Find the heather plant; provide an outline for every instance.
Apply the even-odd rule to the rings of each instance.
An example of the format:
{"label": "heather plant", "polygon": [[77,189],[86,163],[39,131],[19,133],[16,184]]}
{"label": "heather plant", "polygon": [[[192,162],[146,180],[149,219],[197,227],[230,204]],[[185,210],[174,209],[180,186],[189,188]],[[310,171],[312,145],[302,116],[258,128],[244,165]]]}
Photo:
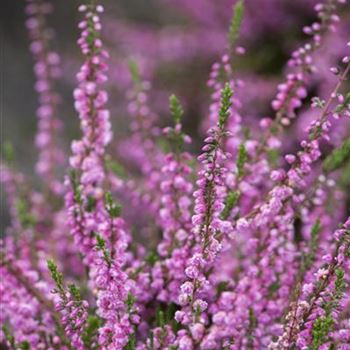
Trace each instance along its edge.
{"label": "heather plant", "polygon": [[[35,188],[32,177],[21,174],[10,142],[4,144],[1,177],[11,223],[2,237],[0,250],[1,264],[1,314],[0,347],[6,349],[148,350],[329,349],[350,350],[350,232],[349,199],[350,177],[350,94],[349,90],[350,42],[342,43],[347,54],[336,61],[327,70],[333,81],[324,95],[312,96],[312,83],[318,76],[318,58],[328,33],[336,31],[348,14],[344,0],[327,0],[314,6],[318,20],[303,29],[307,39],[292,52],[272,100],[270,116],[261,111],[257,124],[244,115],[242,93],[248,93],[235,65],[238,56],[246,53],[239,43],[246,12],[244,0],[224,10],[233,15],[223,39],[227,44],[212,66],[205,86],[209,111],[202,119],[206,133],[199,156],[184,126],[186,109],[174,93],[167,100],[171,124],[163,127],[157,107],[152,105],[151,84],[145,80],[136,61],[129,59],[131,82],[127,95],[130,130],[127,139],[113,140],[113,114],[107,90],[111,58],[103,36],[104,7],[95,0],[88,0],[77,8],[80,16],[78,45],[82,60],[73,94],[80,127],[80,137],[72,142],[68,155],[61,146],[62,128],[59,105],[64,103],[55,88],[61,76],[60,55],[52,50],[52,31],[46,17],[54,9],[47,0],[27,0],[26,21],[36,80],[35,87],[38,97],[36,148],[38,159],[35,169],[40,182]],[[215,2],[178,0],[173,2],[206,23],[211,21],[207,11],[199,12],[195,4],[204,3],[212,10]]]}

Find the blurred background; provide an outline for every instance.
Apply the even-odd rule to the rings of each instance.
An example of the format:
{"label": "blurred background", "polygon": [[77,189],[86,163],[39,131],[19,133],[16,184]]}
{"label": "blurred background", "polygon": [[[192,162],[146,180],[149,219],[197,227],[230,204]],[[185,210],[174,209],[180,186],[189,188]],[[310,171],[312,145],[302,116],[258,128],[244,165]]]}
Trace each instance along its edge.
{"label": "blurred background", "polygon": [[[160,126],[165,126],[169,122],[168,97],[171,93],[177,94],[183,103],[185,111],[184,129],[194,138],[194,149],[198,149],[203,135],[203,121],[207,117],[210,92],[206,85],[211,65],[220,58],[227,44],[227,32],[235,0],[118,0],[104,0],[105,11],[102,17],[104,41],[111,55],[108,87],[114,132],[117,139],[128,137],[127,92],[132,86],[127,62],[131,58],[138,63],[142,77],[152,83],[150,95],[152,107],[157,114]],[[238,97],[241,102],[241,114],[247,121],[255,121],[267,116],[273,116],[271,101],[276,93],[277,84],[282,82],[287,60],[293,50],[308,39],[301,29],[315,21],[314,0],[246,0],[246,7],[239,44],[245,48],[247,54],[237,57],[234,63],[235,73],[245,84]],[[36,127],[37,96],[34,89],[33,59],[28,49],[29,41],[25,26],[25,1],[1,0],[1,78],[2,141],[9,140],[13,144],[19,169],[27,174],[32,174],[37,155],[33,143]],[[77,8],[81,2],[74,0],[67,1],[51,0],[54,10],[48,19],[53,32],[52,48],[61,55],[62,75],[57,87],[62,100],[59,109],[59,115],[64,123],[62,145],[68,150],[70,141],[79,135],[78,118],[73,108],[72,92],[75,86],[75,75],[81,63],[81,56],[76,43],[78,36],[77,24],[80,18]],[[329,72],[329,67],[337,64],[345,49],[345,43],[350,39],[350,25],[349,6],[345,5],[340,13],[342,20],[336,33],[327,35],[316,61],[318,72],[311,80],[309,97],[317,95],[326,96],[335,80]],[[295,125],[287,132],[296,134],[301,126]],[[2,205],[2,222],[6,221],[4,213],[7,209]]]}

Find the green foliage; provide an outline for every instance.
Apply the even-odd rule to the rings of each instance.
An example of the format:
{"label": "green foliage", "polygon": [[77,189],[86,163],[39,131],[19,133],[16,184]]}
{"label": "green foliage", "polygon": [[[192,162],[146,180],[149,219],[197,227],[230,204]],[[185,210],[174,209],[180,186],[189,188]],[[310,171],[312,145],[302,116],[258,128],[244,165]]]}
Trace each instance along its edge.
{"label": "green foliage", "polygon": [[178,306],[174,303],[170,303],[170,304],[166,306],[165,314],[166,322],[167,323],[173,323],[173,328],[177,326],[178,326],[178,324],[175,320],[174,317],[175,313],[178,309]]}
{"label": "green foliage", "polygon": [[120,204],[115,202],[110,192],[106,192],[105,195],[105,208],[111,217],[114,218],[119,217],[121,213],[122,207]]}
{"label": "green foliage", "polygon": [[223,281],[219,283],[217,287],[217,294],[219,295],[226,290],[229,284],[229,282],[227,281]]}
{"label": "green foliage", "polygon": [[9,328],[5,325],[4,326],[3,324],[2,329],[4,333],[5,338],[7,341],[11,346],[11,347],[15,349],[16,346],[14,337],[11,332]]}
{"label": "green foliage", "polygon": [[165,339],[166,338],[168,333],[165,327],[165,326],[168,322],[167,323],[166,317],[164,312],[161,308],[161,306],[159,306],[156,311],[156,316],[155,323],[157,328],[158,326],[161,330],[161,331],[158,338],[160,343],[162,343]]}
{"label": "green foliage", "polygon": [[[60,297],[65,306],[69,301],[67,293],[64,285],[64,281],[63,274],[59,272],[56,264],[52,259],[47,260],[47,265],[50,272],[52,278],[55,283],[56,288],[53,291],[53,293],[58,293]],[[68,284],[68,290],[72,297],[72,301],[74,301],[76,306],[80,306],[82,301],[79,289],[73,284]],[[65,344],[70,349],[74,349],[67,338],[66,340],[63,329],[59,323],[56,323],[56,326],[58,334]],[[78,319],[81,315],[80,310],[77,314]]]}
{"label": "green foliage", "polygon": [[328,315],[324,317],[322,316],[317,318],[315,322],[314,323],[312,332],[313,340],[312,338],[311,350],[315,350],[317,349],[328,340],[328,335],[331,330],[334,323],[333,318],[329,315]]}
{"label": "green foliage", "polygon": [[[171,144],[168,139],[163,137],[160,137],[156,139],[156,143],[158,148],[162,151],[162,153],[166,154],[170,152],[171,152]],[[168,134],[168,138],[170,139],[170,141],[173,141],[174,137],[174,133],[173,133],[169,136]]]}
{"label": "green foliage", "polygon": [[154,336],[152,330],[150,333],[150,343],[149,350],[154,350]]}
{"label": "green foliage", "polygon": [[68,284],[68,289],[71,295],[73,296],[74,300],[80,302],[82,300],[80,290],[76,285],[72,283],[73,284]]}
{"label": "green foliage", "polygon": [[350,258],[350,230],[345,230],[345,233],[342,238],[341,241],[343,241],[347,248],[345,250],[344,255],[346,258]]}
{"label": "green foliage", "polygon": [[344,169],[342,171],[341,176],[339,181],[341,186],[347,188],[349,187],[350,181],[350,162],[348,162]]}
{"label": "green foliage", "polygon": [[251,306],[249,309],[249,319],[248,338],[248,349],[254,349],[254,342],[253,344],[254,338],[254,334],[253,336],[254,331],[257,326],[257,319],[253,308]]}
{"label": "green foliage", "polygon": [[96,248],[101,251],[102,251],[104,259],[110,268],[112,261],[111,256],[109,251],[106,247],[106,243],[105,241],[100,235],[96,234]]}
{"label": "green foliage", "polygon": [[69,176],[70,174],[70,181],[74,195],[74,200],[77,204],[81,205],[82,203],[81,190],[80,190],[78,174],[75,170],[71,170]]}
{"label": "green foliage", "polygon": [[157,309],[156,318],[156,326],[159,327],[163,328],[165,325],[165,316],[163,311],[159,309],[158,311]]}
{"label": "green foliage", "polygon": [[271,164],[275,167],[277,166],[279,158],[280,158],[280,153],[278,149],[268,149],[267,152],[268,159],[270,164]]}
{"label": "green foliage", "polygon": [[181,121],[182,117],[184,113],[183,109],[180,102],[177,97],[173,94],[169,97],[169,106],[171,114],[175,124],[179,124]]}
{"label": "green foliage", "polygon": [[229,83],[226,83],[225,86],[221,92],[221,100],[219,114],[219,127],[223,129],[225,125],[229,116],[230,116],[230,112],[229,110],[232,104],[231,99],[233,95],[233,91],[230,86]]}
{"label": "green foliage", "polygon": [[[58,292],[65,301],[66,299],[66,295],[64,283],[64,279],[63,274],[59,271],[57,266],[55,262],[51,259],[47,260],[47,265],[52,277],[53,281],[55,282],[56,288],[55,292]],[[72,297],[76,302],[80,302],[82,300],[80,290],[75,284],[71,283],[72,284],[68,284],[68,290]]]}
{"label": "green foliage", "polygon": [[53,260],[51,259],[50,258],[47,262],[47,265],[50,272],[52,278],[55,283],[57,290],[60,294],[64,294],[63,275],[63,274],[59,272],[57,266]]}
{"label": "green foliage", "polygon": [[3,153],[4,160],[9,164],[13,163],[14,159],[15,159],[15,155],[13,146],[11,142],[7,141],[5,141],[3,145],[2,153]]}
{"label": "green foliage", "polygon": [[325,302],[322,306],[325,312],[325,315],[318,317],[313,324],[312,335],[313,336],[312,341],[311,350],[315,350],[319,348],[322,344],[326,343],[329,339],[329,335],[333,328],[334,322],[332,315],[333,310],[335,310],[339,305],[340,300],[342,299],[347,286],[345,279],[345,274],[343,268],[337,268],[335,272],[336,278],[333,292],[330,296],[330,299]]}
{"label": "green foliage", "polygon": [[125,350],[135,350],[136,348],[136,338],[135,333],[131,333],[129,337],[128,343],[127,344],[124,349]]}
{"label": "green foliage", "polygon": [[93,197],[89,196],[87,199],[86,211],[91,212],[95,209],[96,205],[96,199]]}
{"label": "green foliage", "polygon": [[29,204],[26,199],[20,198],[16,200],[16,206],[18,217],[19,220],[24,228],[27,228],[32,227],[36,224],[36,220],[35,218],[30,212]]}
{"label": "green foliage", "polygon": [[29,350],[30,348],[30,343],[28,341],[24,341],[19,344],[19,349],[25,350]]}
{"label": "green foliage", "polygon": [[98,349],[98,345],[97,342],[95,346],[92,345],[97,337],[99,328],[102,324],[102,323],[101,319],[96,316],[89,315],[86,326],[82,335],[82,339],[86,348],[90,350],[96,350]]}
{"label": "green foliage", "polygon": [[148,263],[151,266],[153,266],[159,259],[160,258],[156,251],[152,251],[146,256],[145,260],[147,264]]}
{"label": "green foliage", "polygon": [[179,310],[179,306],[174,303],[166,304],[161,303],[157,308],[155,314],[155,318],[154,323],[156,327],[159,327],[163,329],[162,335],[166,337],[167,333],[165,326],[167,325],[171,326],[174,332],[177,332],[180,327],[179,323],[174,319],[175,312]]}
{"label": "green foliage", "polygon": [[221,218],[224,220],[226,220],[229,216],[232,210],[236,205],[240,197],[240,192],[238,191],[230,191],[227,195],[226,199],[225,200],[225,206],[221,213]]}
{"label": "green foliage", "polygon": [[[94,23],[93,16],[89,16],[87,19],[87,33],[86,40],[90,48],[91,52],[88,56],[93,55],[99,52],[100,48],[96,46],[95,42],[99,35],[98,31],[96,31]],[[88,0],[86,4],[90,9],[93,13],[95,11],[96,7],[96,5],[95,0]]]}
{"label": "green foliage", "polygon": [[128,294],[126,302],[128,309],[129,313],[131,312],[135,303],[136,299],[134,295],[129,291]]}
{"label": "green foliage", "polygon": [[243,134],[244,139],[249,139],[253,136],[252,135],[250,127],[246,126],[242,126],[241,130],[242,132],[242,136]]}
{"label": "green foliage", "polygon": [[10,345],[12,349],[30,350],[30,343],[27,341],[23,341],[20,343],[16,343],[15,339],[10,330],[5,324],[2,328],[6,340]]}
{"label": "green foliage", "polygon": [[[169,106],[170,110],[175,126],[174,128],[170,128],[167,134],[167,138],[170,142],[166,144],[166,148],[163,147],[163,149],[167,154],[172,148],[174,153],[179,154],[183,148],[185,135],[181,130],[176,128],[176,125],[180,124],[184,112],[180,102],[174,94],[169,97]],[[164,141],[164,139],[159,139]]]}
{"label": "green foliage", "polygon": [[333,296],[330,307],[328,308],[334,308],[338,306],[339,302],[342,298],[347,286],[347,284],[345,281],[345,274],[343,269],[341,268],[337,268],[335,272],[336,274],[335,288]]}
{"label": "green foliage", "polygon": [[128,61],[128,65],[129,69],[133,82],[135,85],[139,85],[141,84],[141,80],[140,75],[138,64],[134,60],[130,59]]}
{"label": "green foliage", "polygon": [[280,284],[278,280],[273,282],[269,285],[268,289],[268,293],[270,298],[273,297],[274,294],[279,290],[280,286]]}
{"label": "green foliage", "polygon": [[316,238],[318,235],[322,227],[321,224],[320,219],[317,219],[314,225],[312,226],[311,231],[311,235],[312,239]]}
{"label": "green foliage", "polygon": [[327,172],[331,172],[338,169],[342,167],[350,161],[350,138],[348,138],[340,147],[336,149],[324,160],[323,165],[323,169]]}
{"label": "green foliage", "polygon": [[244,166],[248,158],[248,154],[244,145],[245,144],[241,144],[239,147],[236,164],[237,168],[237,174],[239,178],[243,176],[244,174]]}
{"label": "green foliage", "polygon": [[192,310],[196,320],[198,320],[202,313],[200,306],[196,306],[198,307],[193,308],[195,307],[192,307]]}
{"label": "green foliage", "polygon": [[228,38],[229,36],[229,43],[231,49],[235,44],[239,36],[240,30],[241,25],[244,13],[244,1],[242,0],[238,0],[234,6],[233,9],[233,15],[230,24]]}
{"label": "green foliage", "polygon": [[117,162],[107,157],[106,156],[105,163],[107,170],[112,172],[119,177],[123,179],[125,179],[127,174],[123,166]]}

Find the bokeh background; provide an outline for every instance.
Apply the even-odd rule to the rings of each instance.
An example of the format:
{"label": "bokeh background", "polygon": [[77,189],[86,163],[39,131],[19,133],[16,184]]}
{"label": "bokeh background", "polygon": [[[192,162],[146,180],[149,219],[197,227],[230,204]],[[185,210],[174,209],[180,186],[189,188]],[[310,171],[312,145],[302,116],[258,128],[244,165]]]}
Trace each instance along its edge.
{"label": "bokeh background", "polygon": [[[110,79],[108,85],[113,126],[116,137],[121,140],[128,135],[128,122],[126,93],[130,88],[130,75],[128,71],[128,60],[132,57],[139,65],[142,77],[152,82],[151,103],[159,118],[159,123],[162,127],[169,122],[168,97],[173,92],[179,96],[185,106],[185,131],[194,138],[193,148],[198,149],[203,131],[203,121],[206,117],[210,93],[206,85],[212,63],[219,59],[227,44],[227,32],[235,0],[117,0],[104,0],[105,5],[103,37],[111,55],[110,64]],[[236,57],[234,74],[246,82],[239,97],[242,103],[241,113],[246,120],[255,122],[260,118],[273,115],[271,104],[278,83],[282,82],[287,60],[291,52],[308,38],[302,31],[303,26],[311,24],[315,19],[314,0],[247,0],[241,35],[239,42],[246,50],[246,55]],[[1,79],[2,141],[10,140],[14,147],[18,166],[25,174],[32,174],[36,158],[36,153],[33,142],[35,136],[37,99],[33,86],[35,82],[33,71],[33,61],[28,49],[29,41],[25,26],[25,1],[1,0]],[[78,35],[77,24],[79,20],[78,6],[81,2],[73,0],[66,1],[52,0],[54,11],[49,18],[49,24],[54,32],[52,46],[60,54],[62,62],[62,76],[57,87],[62,98],[59,115],[64,122],[63,147],[69,150],[69,142],[79,134],[78,119],[73,107],[72,91],[75,85],[75,75],[82,60],[76,42]],[[345,44],[350,39],[350,26],[349,5],[345,5],[341,11],[342,21],[336,33],[327,35],[316,61],[318,72],[310,83],[309,97],[319,94],[325,96],[336,79],[329,73],[329,67],[337,63],[344,52]],[[1,222],[6,224],[6,209],[2,199]],[[289,133],[298,133],[302,125],[295,124],[290,128]]]}

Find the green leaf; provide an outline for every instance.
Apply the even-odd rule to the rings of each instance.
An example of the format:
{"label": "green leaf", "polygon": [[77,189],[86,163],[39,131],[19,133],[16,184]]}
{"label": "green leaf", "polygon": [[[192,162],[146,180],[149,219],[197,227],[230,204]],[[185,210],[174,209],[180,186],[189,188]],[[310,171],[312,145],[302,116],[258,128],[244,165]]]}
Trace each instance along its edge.
{"label": "green leaf", "polygon": [[47,262],[47,265],[49,270],[51,274],[51,276],[56,285],[57,288],[60,293],[64,293],[63,278],[63,274],[59,272],[56,263],[51,259],[50,258]]}
{"label": "green leaf", "polygon": [[166,322],[167,323],[171,323],[172,321],[177,322],[174,319],[175,312],[178,310],[178,306],[174,303],[171,303],[166,306],[165,316]]}
{"label": "green leaf", "polygon": [[115,202],[110,192],[106,192],[105,197],[105,208],[111,217],[114,218],[119,217],[121,213],[122,207],[120,204]]}
{"label": "green leaf", "polygon": [[36,223],[36,219],[30,212],[29,204],[26,199],[19,198],[15,203],[19,220],[24,228],[34,227]]}
{"label": "green leaf", "polygon": [[348,189],[348,188],[350,184],[350,162],[347,163],[342,171],[340,179],[340,185],[345,188]]}
{"label": "green leaf", "polygon": [[86,209],[88,212],[92,212],[95,208],[96,207],[96,203],[97,203],[95,198],[90,196],[87,198],[87,202]]}
{"label": "green leaf", "polygon": [[159,149],[165,154],[170,152],[171,150],[171,143],[166,139],[162,137],[161,137],[156,140],[156,143]]}
{"label": "green leaf", "polygon": [[146,256],[145,261],[151,266],[152,266],[159,260],[159,256],[156,251],[152,251]]}
{"label": "green leaf", "polygon": [[133,81],[135,85],[139,85],[141,84],[141,80],[140,75],[138,64],[133,59],[129,59],[128,61],[128,65],[131,76]]}
{"label": "green leaf", "polygon": [[232,210],[236,205],[238,201],[240,196],[240,192],[238,191],[230,191],[227,195],[225,202],[225,206],[221,213],[221,218],[224,220],[226,220],[229,216]]}
{"label": "green leaf", "polygon": [[270,299],[274,294],[279,290],[280,286],[280,285],[279,281],[276,281],[272,282],[268,287],[268,291]]}
{"label": "green leaf", "polygon": [[16,345],[15,343],[15,339],[10,330],[8,327],[9,326],[3,325],[2,328],[3,331],[6,339],[10,344],[12,347],[13,348],[15,349]]}
{"label": "green leaf", "polygon": [[154,350],[154,335],[152,330],[150,333],[150,345],[149,350]]}
{"label": "green leaf", "polygon": [[342,299],[347,287],[347,283],[345,281],[345,274],[343,268],[337,268],[335,271],[336,278],[334,286],[334,290],[330,293],[329,298],[322,306],[326,314],[318,317],[315,321],[313,325],[312,332],[312,342],[311,349],[314,350],[318,349],[323,344],[329,341],[329,335],[333,329],[334,321],[332,316],[334,311],[339,307],[339,303],[341,299]]}
{"label": "green leaf", "polygon": [[347,164],[350,160],[350,138],[348,138],[340,147],[336,149],[324,160],[323,165],[323,169],[327,172],[331,172],[340,168]]}
{"label": "green leaf", "polygon": [[24,341],[19,344],[19,348],[23,350],[29,350],[30,348],[30,343],[28,341]]}
{"label": "green leaf", "polygon": [[108,265],[109,266],[111,266],[112,261],[111,256],[109,251],[106,247],[106,244],[105,240],[99,235],[97,234],[95,235],[97,244],[96,243],[96,248],[101,251],[102,251],[104,259]]}
{"label": "green leaf", "polygon": [[278,162],[278,161],[280,154],[278,149],[268,149],[267,152],[268,159],[270,164],[271,164],[275,167],[277,166]]}
{"label": "green leaf", "polygon": [[128,294],[126,302],[128,309],[129,312],[131,312],[136,300],[135,296],[129,291]]}
{"label": "green leaf", "polygon": [[313,240],[316,236],[318,236],[319,233],[322,227],[321,224],[320,219],[318,218],[313,226],[312,225],[311,232],[311,236]]}
{"label": "green leaf", "polygon": [[72,284],[68,284],[68,289],[71,295],[73,296],[74,300],[79,301],[81,301],[82,300],[80,290],[75,284],[71,283]]}
{"label": "green leaf", "polygon": [[334,322],[333,318],[329,315],[328,315],[324,317],[322,316],[317,318],[314,323],[313,325],[312,334],[312,342],[311,349],[313,350],[317,350],[320,346],[328,341],[328,336],[331,330],[334,323]]}
{"label": "green leaf", "polygon": [[82,203],[81,191],[79,187],[79,179],[77,171],[76,171],[72,169],[70,172],[69,177],[70,175],[70,180],[74,195],[74,201],[79,204],[81,205]]}
{"label": "green leaf", "polygon": [[105,161],[106,166],[107,170],[111,171],[112,172],[119,177],[123,179],[127,178],[126,177],[126,172],[123,166],[117,162],[113,160],[106,158]]}
{"label": "green leaf", "polygon": [[96,343],[96,347],[92,347],[92,344],[96,342],[96,339],[98,334],[98,330],[99,328],[102,324],[102,320],[96,316],[91,315],[89,316],[88,316],[86,328],[84,330],[82,337],[83,342],[87,349],[93,350],[97,350],[98,349],[98,345]]}
{"label": "green leaf", "polygon": [[219,295],[226,290],[229,284],[229,282],[227,281],[223,281],[219,283],[217,287],[217,294]]}
{"label": "green leaf", "polygon": [[165,325],[165,318],[164,313],[163,311],[159,309],[157,312],[156,317],[156,323],[157,327],[159,327],[163,328]]}
{"label": "green leaf", "polygon": [[243,176],[244,174],[244,166],[248,158],[248,154],[244,145],[245,144],[241,144],[239,147],[236,164],[237,168],[237,174],[239,178]]}
{"label": "green leaf", "polygon": [[223,129],[225,125],[229,116],[230,116],[230,108],[232,104],[231,99],[233,95],[233,91],[230,86],[229,83],[226,83],[224,88],[222,89],[221,94],[221,98],[219,114],[219,127]]}
{"label": "green leaf", "polygon": [[336,274],[335,288],[334,295],[334,301],[333,305],[334,307],[338,306],[339,301],[342,299],[343,295],[345,292],[347,285],[346,281],[345,280],[345,274],[343,269],[339,267],[340,268],[337,268],[335,272]]}
{"label": "green leaf", "polygon": [[132,333],[131,333],[129,337],[128,342],[124,349],[127,350],[135,350],[136,348],[136,337],[134,332]]}
{"label": "green leaf", "polygon": [[242,21],[244,13],[244,1],[242,0],[238,0],[234,6],[233,9],[233,15],[230,24],[228,38],[229,36],[229,45],[231,49],[235,44],[239,36]]}
{"label": "green leaf", "polygon": [[249,320],[248,335],[247,333],[248,339],[248,349],[254,349],[254,332],[257,326],[257,319],[253,308],[251,307],[249,307]]}
{"label": "green leaf", "polygon": [[169,105],[171,114],[175,124],[179,124],[181,121],[182,117],[184,113],[183,109],[177,97],[173,94],[172,94],[169,99]]}
{"label": "green leaf", "polygon": [[12,143],[8,141],[5,141],[3,145],[3,153],[4,159],[7,163],[12,164],[15,158],[14,149]]}

